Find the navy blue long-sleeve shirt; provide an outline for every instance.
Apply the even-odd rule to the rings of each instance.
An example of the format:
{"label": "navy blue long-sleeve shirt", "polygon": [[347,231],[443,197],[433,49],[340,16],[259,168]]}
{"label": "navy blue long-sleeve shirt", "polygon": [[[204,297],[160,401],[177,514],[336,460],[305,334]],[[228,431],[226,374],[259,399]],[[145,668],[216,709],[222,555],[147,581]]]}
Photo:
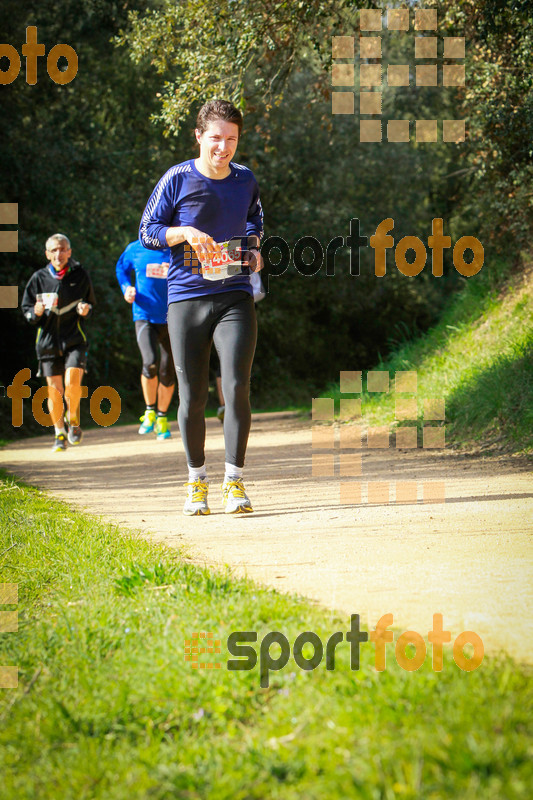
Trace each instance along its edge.
{"label": "navy blue long-sleeve shirt", "polygon": [[[158,183],[149,199],[141,219],[139,238],[144,247],[155,250],[167,249],[166,232],[169,227],[192,226],[209,235],[218,243],[252,235],[261,238],[263,231],[263,217],[257,182],[251,170],[244,166],[230,162],[230,175],[223,179],[212,179],[200,174],[192,159],[175,166],[168,170]],[[212,294],[241,289],[253,294],[247,269],[241,274],[217,281],[206,280],[190,259],[185,264],[185,248],[190,249],[185,242],[171,248],[171,257],[168,275],[168,303],[172,302]]]}

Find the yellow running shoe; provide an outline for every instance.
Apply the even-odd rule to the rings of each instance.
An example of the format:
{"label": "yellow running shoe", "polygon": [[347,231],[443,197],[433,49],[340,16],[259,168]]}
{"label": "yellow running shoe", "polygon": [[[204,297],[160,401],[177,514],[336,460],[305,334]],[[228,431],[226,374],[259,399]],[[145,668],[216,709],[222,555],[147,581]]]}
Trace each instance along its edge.
{"label": "yellow running shoe", "polygon": [[188,491],[187,498],[184,505],[183,512],[187,516],[196,515],[206,515],[210,514],[210,510],[208,506],[207,499],[208,489],[209,485],[207,481],[199,478],[194,481],[183,484],[188,487]]}
{"label": "yellow running shoe", "polygon": [[225,507],[225,513],[246,513],[253,512],[253,508],[249,499],[245,491],[242,479],[233,479],[225,480],[222,486],[222,502]]}

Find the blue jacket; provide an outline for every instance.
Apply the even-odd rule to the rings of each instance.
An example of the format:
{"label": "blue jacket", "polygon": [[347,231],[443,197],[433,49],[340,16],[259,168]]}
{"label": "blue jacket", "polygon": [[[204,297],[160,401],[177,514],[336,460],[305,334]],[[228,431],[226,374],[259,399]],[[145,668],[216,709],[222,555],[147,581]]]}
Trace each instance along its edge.
{"label": "blue jacket", "polygon": [[128,245],[118,260],[116,267],[116,275],[123,294],[129,286],[135,285],[136,291],[136,297],[132,307],[134,320],[145,320],[152,323],[165,324],[167,320],[167,284],[166,273],[170,258],[170,250],[166,249],[155,252],[145,249],[137,239]]}

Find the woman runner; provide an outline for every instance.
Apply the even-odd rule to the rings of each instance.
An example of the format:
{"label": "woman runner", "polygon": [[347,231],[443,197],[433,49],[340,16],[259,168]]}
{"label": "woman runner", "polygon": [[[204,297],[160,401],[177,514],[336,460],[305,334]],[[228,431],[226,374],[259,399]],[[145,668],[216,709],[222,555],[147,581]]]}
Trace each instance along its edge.
{"label": "woman runner", "polygon": [[[189,473],[184,513],[188,515],[210,514],[207,497],[209,485],[205,461],[205,407],[208,395],[210,350],[214,341],[220,361],[223,393],[225,400],[224,432],[225,442],[225,473],[222,488],[222,500],[226,513],[244,513],[254,511],[243,485],[243,469],[251,419],[249,396],[251,368],[256,344],[257,328],[250,273],[262,269],[262,259],[257,249],[263,230],[263,218],[257,182],[251,170],[232,161],[242,129],[242,115],[234,105],[224,100],[212,100],[202,107],[197,118],[195,134],[200,147],[199,157],[178,164],[165,173],[153,191],[142,216],[139,237],[144,246],[151,249],[172,248],[168,277],[168,327],[178,382],[180,402],[178,420],[187,458]],[[224,263],[232,258],[242,263],[227,267]]]}

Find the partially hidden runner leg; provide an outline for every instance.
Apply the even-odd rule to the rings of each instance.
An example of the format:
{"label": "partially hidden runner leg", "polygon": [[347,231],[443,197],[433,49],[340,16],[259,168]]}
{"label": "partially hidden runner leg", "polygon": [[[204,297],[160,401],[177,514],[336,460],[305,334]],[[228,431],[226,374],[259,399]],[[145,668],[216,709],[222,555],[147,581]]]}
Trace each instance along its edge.
{"label": "partially hidden runner leg", "polygon": [[49,413],[58,421],[54,425],[55,439],[52,448],[52,452],[59,452],[67,449],[67,433],[64,422],[64,405],[63,401],[64,389],[63,378],[62,374],[47,375],[45,370],[45,376],[48,387],[52,387],[58,392],[61,397],[60,402],[56,393],[49,393],[47,402],[48,402]]}
{"label": "partially hidden runner leg", "polygon": [[[68,430],[68,440],[71,445],[77,445],[81,443],[82,435],[82,430],[80,426],[80,415],[81,385],[84,372],[83,368],[73,367],[68,367],[65,372],[65,393],[67,397],[67,407],[69,427]],[[86,397],[87,391],[84,392]]]}
{"label": "partially hidden runner leg", "polygon": [[141,424],[137,433],[144,435],[154,431],[156,420],[156,403],[158,383],[157,374],[157,344],[158,336],[152,324],[146,320],[135,320],[136,339],[142,358],[141,384],[146,408],[140,419]]}
{"label": "partially hidden runner leg", "polygon": [[157,325],[160,350],[159,377],[159,381],[157,393],[157,410],[156,427],[155,429],[158,440],[165,440],[171,437],[171,432],[168,425],[168,419],[167,414],[174,391],[175,385],[175,374],[167,325]]}

